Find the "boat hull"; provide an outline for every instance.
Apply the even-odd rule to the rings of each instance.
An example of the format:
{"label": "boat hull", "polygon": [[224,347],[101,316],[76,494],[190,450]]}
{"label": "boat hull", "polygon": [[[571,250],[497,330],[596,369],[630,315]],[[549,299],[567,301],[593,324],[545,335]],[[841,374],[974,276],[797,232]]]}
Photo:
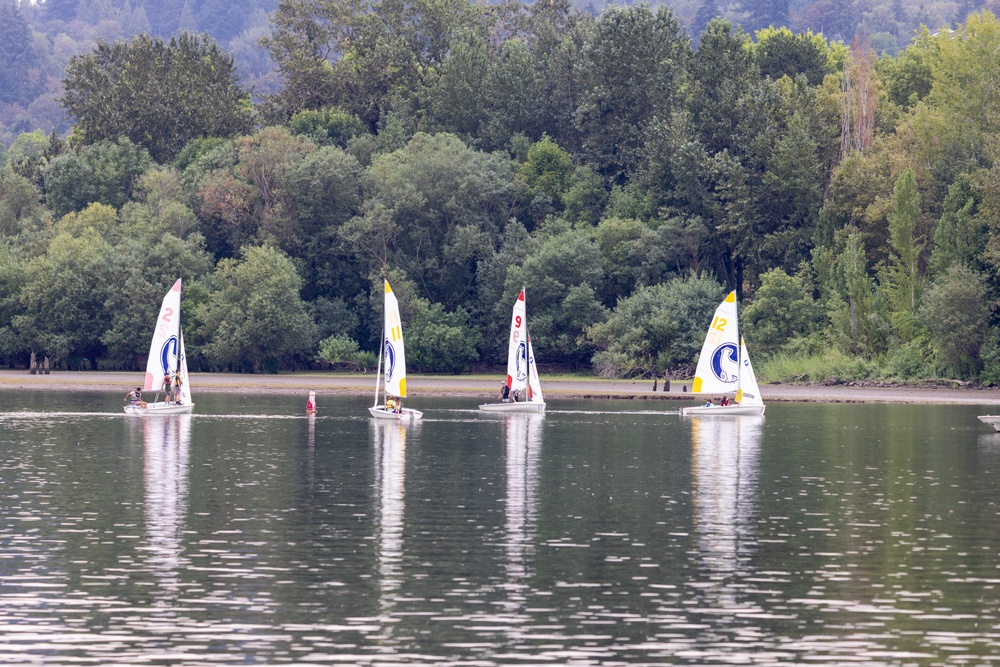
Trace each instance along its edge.
{"label": "boat hull", "polygon": [[185,404],[181,405],[170,403],[159,402],[157,403],[147,403],[145,407],[129,405],[123,407],[126,414],[150,416],[165,415],[192,414],[194,408],[194,404]]}
{"label": "boat hull", "polygon": [[1000,432],[1000,415],[982,415],[977,417],[982,422],[991,426],[997,431]]}
{"label": "boat hull", "polygon": [[682,416],[762,416],[765,411],[765,405],[739,405],[717,406],[699,406],[685,407],[681,409]]}
{"label": "boat hull", "polygon": [[528,401],[523,402],[516,402],[485,404],[479,406],[480,411],[500,413],[544,413],[546,404],[544,402]]}
{"label": "boat hull", "polygon": [[379,419],[403,421],[416,421],[422,419],[423,415],[421,411],[405,408],[403,412],[399,413],[388,410],[382,405],[369,407],[369,411],[373,418]]}

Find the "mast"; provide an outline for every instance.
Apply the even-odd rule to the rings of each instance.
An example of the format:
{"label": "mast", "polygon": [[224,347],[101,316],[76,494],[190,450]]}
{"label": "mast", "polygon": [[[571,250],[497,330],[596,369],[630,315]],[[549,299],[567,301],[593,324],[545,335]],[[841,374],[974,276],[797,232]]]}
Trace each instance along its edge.
{"label": "mast", "polygon": [[378,394],[381,377],[382,357],[385,342],[385,335],[384,322],[382,332],[380,338],[379,353],[377,370],[376,383],[373,407],[377,406],[378,402]]}

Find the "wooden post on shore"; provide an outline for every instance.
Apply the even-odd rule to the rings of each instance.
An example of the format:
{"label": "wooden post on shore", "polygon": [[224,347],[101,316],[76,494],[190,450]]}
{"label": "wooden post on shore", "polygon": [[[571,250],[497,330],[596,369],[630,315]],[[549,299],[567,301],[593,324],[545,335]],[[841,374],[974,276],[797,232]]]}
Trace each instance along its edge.
{"label": "wooden post on shore", "polygon": [[29,373],[33,375],[37,373],[38,371],[35,352],[31,351],[30,360]]}
{"label": "wooden post on shore", "polygon": [[50,366],[49,359],[46,355],[44,358],[43,365],[43,374],[47,375],[50,374]]}

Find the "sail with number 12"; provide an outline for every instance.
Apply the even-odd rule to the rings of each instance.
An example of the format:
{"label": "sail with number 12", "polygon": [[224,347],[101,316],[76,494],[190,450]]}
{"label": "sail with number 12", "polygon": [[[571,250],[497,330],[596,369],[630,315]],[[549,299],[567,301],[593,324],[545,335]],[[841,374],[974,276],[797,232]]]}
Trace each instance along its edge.
{"label": "sail with number 12", "polygon": [[701,415],[734,416],[747,415],[764,415],[765,408],[744,340],[739,334],[736,294],[733,290],[716,310],[701,350],[691,393],[724,395],[728,401],[728,394],[733,394],[733,402],[727,405],[716,405],[711,403],[701,406],[683,407],[681,413],[686,416]]}

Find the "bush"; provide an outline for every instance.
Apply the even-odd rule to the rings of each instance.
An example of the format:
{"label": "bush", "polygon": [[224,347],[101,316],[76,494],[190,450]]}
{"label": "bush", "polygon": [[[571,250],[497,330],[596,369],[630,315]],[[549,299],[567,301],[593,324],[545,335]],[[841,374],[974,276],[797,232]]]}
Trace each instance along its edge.
{"label": "bush", "polygon": [[373,352],[359,350],[358,342],[344,334],[328,337],[319,343],[319,350],[316,356],[317,361],[331,364],[336,367],[355,369],[367,372],[375,367],[377,363],[377,355]]}

